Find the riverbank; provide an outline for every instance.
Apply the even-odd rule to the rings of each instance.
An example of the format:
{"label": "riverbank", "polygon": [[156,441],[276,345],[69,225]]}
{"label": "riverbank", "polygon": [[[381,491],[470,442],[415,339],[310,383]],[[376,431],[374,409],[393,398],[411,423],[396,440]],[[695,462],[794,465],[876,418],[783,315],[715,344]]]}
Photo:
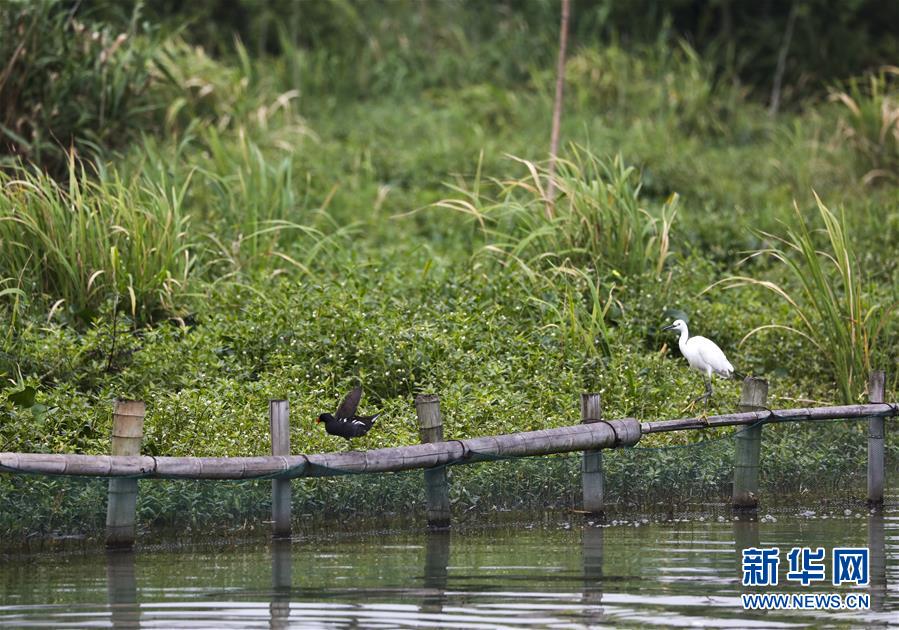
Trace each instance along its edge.
{"label": "riverbank", "polygon": [[[674,418],[703,387],[662,327],[677,317],[721,346],[740,372],[768,379],[770,408],[864,401],[867,373],[886,368],[888,401],[898,392],[899,285],[896,128],[880,124],[896,102],[894,76],[888,69],[810,87],[773,116],[756,92],[666,28],[650,41],[587,37],[572,47],[565,76],[564,147],[553,181],[559,197],[548,204],[548,144],[557,22],[506,13],[470,41],[453,25],[482,23],[481,10],[448,4],[445,20],[407,10],[396,17],[418,45],[405,46],[392,21],[360,12],[372,39],[346,37],[360,49],[306,42],[249,48],[231,39],[205,48],[182,33],[92,14],[89,29],[49,2],[35,21],[44,53],[65,61],[49,87],[97,87],[119,108],[86,121],[72,155],[40,137],[4,157],[0,180],[0,255],[0,451],[108,454],[113,400],[121,396],[147,402],[143,453],[156,456],[246,456],[269,453],[268,399],[290,400],[293,452],[319,453],[342,447],[313,422],[360,382],[365,390],[361,413],[384,412],[373,431],[353,445],[360,449],[415,444],[419,439],[411,400],[419,393],[439,393],[446,437],[459,438],[555,427],[577,422],[580,392],[601,392],[604,417]],[[694,447],[687,436],[668,433],[606,458],[611,493],[625,505],[727,495],[732,473],[731,440]],[[864,468],[864,428],[836,423],[813,428],[766,427],[762,462],[763,488],[816,493],[850,487]],[[105,484],[0,475],[0,532],[19,537],[98,533],[103,523]],[[493,464],[455,473],[454,498],[460,511],[576,503],[577,462]],[[269,498],[264,488],[142,482],[141,527],[255,523],[266,515]],[[420,502],[420,483],[395,476],[296,483],[294,502],[309,511],[401,511]],[[86,106],[70,94],[22,89],[22,111],[73,120]],[[712,411],[732,412],[739,401],[739,382],[716,380]],[[26,59],[13,67],[9,85],[32,86],[44,76]],[[887,461],[895,461],[899,444],[887,430]]]}

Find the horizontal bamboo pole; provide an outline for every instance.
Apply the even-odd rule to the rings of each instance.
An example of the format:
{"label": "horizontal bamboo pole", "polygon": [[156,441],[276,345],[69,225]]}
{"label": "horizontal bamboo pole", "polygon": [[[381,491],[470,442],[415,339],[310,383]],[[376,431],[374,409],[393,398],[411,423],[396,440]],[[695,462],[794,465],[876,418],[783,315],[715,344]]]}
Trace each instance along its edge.
{"label": "horizontal bamboo pole", "polygon": [[287,478],[325,476],[347,473],[388,472],[460,463],[471,463],[501,458],[552,454],[633,445],[645,434],[721,426],[748,425],[759,421],[774,422],[891,417],[899,415],[899,404],[879,403],[828,407],[754,411],[700,418],[689,418],[641,423],[631,418],[568,426],[553,429],[427,444],[362,451],[290,456],[217,458],[129,456],[101,456],[53,454],[0,453],[0,471],[62,475],[113,477],[150,477],[212,479],[246,479],[271,476]]}
{"label": "horizontal bamboo pole", "polygon": [[800,421],[816,421],[838,419],[865,419],[871,417],[889,417],[899,415],[899,405],[886,403],[879,404],[863,404],[809,408],[799,408],[775,410],[760,410],[713,416],[705,418],[687,418],[640,423],[642,434],[646,434],[693,429],[701,429],[720,426],[749,425],[761,421],[768,423]]}
{"label": "horizontal bamboo pole", "polygon": [[536,431],[373,450],[291,456],[204,458],[194,457],[102,456],[55,454],[0,453],[0,471],[77,476],[215,479],[246,479],[270,476],[284,478],[328,476],[346,473],[376,473],[433,467],[448,464],[490,461],[502,458],[552,454],[632,445],[640,439],[640,426],[637,420],[631,418],[583,425],[576,425]]}

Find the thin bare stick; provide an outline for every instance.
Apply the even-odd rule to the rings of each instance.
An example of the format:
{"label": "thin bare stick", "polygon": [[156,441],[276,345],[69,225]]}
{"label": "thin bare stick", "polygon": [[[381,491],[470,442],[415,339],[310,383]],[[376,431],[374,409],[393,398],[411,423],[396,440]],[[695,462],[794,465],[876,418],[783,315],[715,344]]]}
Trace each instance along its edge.
{"label": "thin bare stick", "polygon": [[791,8],[789,15],[783,42],[779,53],[771,95],[769,110],[769,115],[774,116],[778,113],[780,101],[782,82],[785,69],[786,60],[792,37],[798,10],[797,9],[798,3],[794,1]]}
{"label": "thin bare stick", "polygon": [[555,185],[554,181],[559,142],[561,116],[563,101],[565,66],[570,8],[570,0],[562,0],[559,48],[556,85],[552,121],[550,152],[550,160],[548,173],[549,183],[548,181],[546,210],[547,218],[552,219],[554,214]]}

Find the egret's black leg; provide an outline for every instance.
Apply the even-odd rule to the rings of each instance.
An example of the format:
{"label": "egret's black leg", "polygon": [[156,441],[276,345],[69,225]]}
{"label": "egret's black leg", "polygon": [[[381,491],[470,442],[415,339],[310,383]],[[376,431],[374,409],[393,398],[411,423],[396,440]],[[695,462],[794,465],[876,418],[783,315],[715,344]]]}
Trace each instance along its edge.
{"label": "egret's black leg", "polygon": [[691,409],[695,407],[696,403],[703,401],[707,401],[708,397],[708,393],[704,393],[692,398],[688,408]]}
{"label": "egret's black leg", "polygon": [[707,403],[713,394],[712,386],[710,380],[707,379],[704,381],[705,385],[705,391],[701,394],[693,399],[691,404],[695,404],[696,402],[703,401]]}
{"label": "egret's black leg", "polygon": [[705,424],[708,425],[707,413],[709,402],[710,404],[713,394],[713,390],[712,386],[711,377],[708,377],[705,382],[706,387],[705,400],[705,404],[706,412],[702,416],[705,421]]}
{"label": "egret's black leg", "polygon": [[[707,407],[708,401],[712,394],[711,384],[709,380],[705,379],[705,391],[701,394],[692,399],[688,405],[681,413],[688,411],[693,411],[697,403],[701,401],[705,402]],[[700,417],[704,419],[706,417],[706,413],[704,412]]]}
{"label": "egret's black leg", "polygon": [[709,402],[713,394],[712,384],[710,378],[704,378],[705,389],[704,393],[696,397],[691,403],[691,409],[698,401],[703,401],[704,405],[703,411],[699,417],[708,426],[707,414]]}

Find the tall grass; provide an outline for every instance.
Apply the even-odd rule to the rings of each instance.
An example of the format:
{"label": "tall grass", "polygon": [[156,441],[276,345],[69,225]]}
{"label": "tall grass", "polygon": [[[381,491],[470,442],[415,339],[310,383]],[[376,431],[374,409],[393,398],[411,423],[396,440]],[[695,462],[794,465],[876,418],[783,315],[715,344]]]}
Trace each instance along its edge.
{"label": "tall grass", "polygon": [[230,128],[254,126],[266,129],[273,121],[282,125],[303,124],[296,114],[294,104],[300,93],[296,86],[281,90],[277,84],[287,62],[281,59],[251,59],[240,40],[234,41],[234,64],[227,64],[208,55],[202,48],[190,45],[179,38],[171,38],[162,45],[154,59],[153,76],[157,83],[157,92],[166,103],[164,121],[168,132],[175,133],[210,124],[220,131]]}
{"label": "tall grass", "polygon": [[150,90],[150,68],[158,43],[146,34],[138,13],[134,14],[128,27],[121,32],[109,25],[79,20],[74,16],[78,6],[59,0],[36,0],[32,2],[4,2],[0,11],[0,99],[0,163],[15,163],[17,158],[41,164],[64,177],[66,170],[66,153],[72,147],[84,157],[103,154],[106,148],[122,146],[155,107]]}
{"label": "tall grass", "polygon": [[299,219],[304,210],[298,184],[294,179],[293,157],[288,151],[276,156],[268,155],[241,130],[232,138],[224,138],[214,127],[204,130],[201,141],[206,150],[200,162],[202,175],[197,193],[205,196],[203,207],[196,208],[219,226],[215,231],[219,236],[230,239],[229,251],[239,258],[254,258],[271,249],[277,241],[277,233],[267,229],[276,221],[291,221]]}
{"label": "tall grass", "polygon": [[764,233],[775,245],[757,251],[753,256],[769,256],[785,266],[792,280],[791,284],[778,284],[773,281],[745,276],[733,276],[713,284],[726,287],[757,286],[771,292],[787,303],[798,322],[796,326],[785,323],[768,324],[754,328],[743,340],[765,329],[781,329],[799,335],[810,343],[830,367],[844,402],[855,402],[864,390],[865,379],[872,368],[872,355],[878,338],[894,306],[881,301],[865,281],[846,231],[845,219],[836,215],[815,195],[827,248],[819,249],[817,236],[804,219],[796,206],[797,221],[795,227],[788,228],[785,237]]}
{"label": "tall grass", "polygon": [[7,334],[15,330],[21,306],[27,300],[27,296],[24,291],[20,288],[21,276],[17,283],[15,278],[0,278],[0,305],[4,304],[5,300],[9,311],[9,324],[7,330]]}
{"label": "tall grass", "polygon": [[899,179],[899,90],[896,85],[899,78],[899,67],[889,66],[863,77],[850,79],[844,89],[831,90],[831,99],[841,103],[847,111],[840,121],[840,134],[855,151],[865,170],[864,180],[869,181],[879,178]]}
{"label": "tall grass", "polygon": [[194,260],[187,232],[187,221],[182,205],[187,186],[168,188],[152,186],[141,180],[123,181],[114,175],[98,181],[91,178],[72,158],[69,164],[67,181],[59,183],[40,170],[21,167],[0,175],[0,241],[5,245],[0,251],[0,276],[21,277],[22,286],[47,297],[54,305],[51,313],[63,307],[81,317],[91,317],[106,300],[121,301],[135,321],[148,321],[177,310],[179,296],[186,290]]}
{"label": "tall grass", "polygon": [[[610,158],[601,157],[584,148],[572,146],[566,158],[556,160],[556,173],[551,173],[544,165],[516,158],[528,171],[524,178],[493,182],[500,192],[494,199],[485,195],[479,167],[472,187],[453,186],[459,197],[438,201],[435,206],[460,212],[472,217],[488,242],[481,251],[524,273],[531,301],[545,309],[555,320],[545,326],[558,329],[567,345],[588,356],[608,358],[611,354],[612,329],[605,319],[615,302],[612,295],[616,283],[639,283],[641,277],[660,277],[670,254],[670,232],[678,208],[678,196],[674,193],[662,204],[649,208],[640,197],[641,181],[639,171],[626,164],[620,155]],[[547,194],[551,180],[557,195],[551,201]]]}
{"label": "tall grass", "polygon": [[671,42],[668,37],[661,35],[656,42],[629,51],[615,44],[599,47],[582,47],[574,54],[567,64],[566,76],[573,99],[579,109],[600,111],[645,123],[650,118],[663,122],[674,130],[690,134],[717,137],[727,137],[741,131],[745,123],[740,120],[745,99],[744,90],[728,77],[719,75],[711,62],[702,56],[686,41]]}
{"label": "tall grass", "polygon": [[[299,169],[295,153],[301,150],[306,131],[302,125],[290,125],[263,132],[242,127],[232,130],[221,130],[211,122],[197,123],[175,144],[148,141],[137,167],[129,166],[145,180],[162,183],[172,180],[180,187],[188,177],[191,182],[184,201],[185,208],[202,228],[203,244],[202,263],[216,278],[229,277],[246,269],[272,265],[270,259],[275,258],[304,273],[309,273],[312,259],[355,228],[355,223],[338,227],[327,213],[330,195],[317,205],[309,191],[309,181],[295,177]],[[169,169],[172,162],[179,164],[177,169]]]}
{"label": "tall grass", "polygon": [[[677,212],[678,198],[676,193],[658,208],[648,208],[640,198],[641,183],[639,171],[625,164],[620,154],[613,158],[600,157],[588,149],[572,146],[568,157],[557,160],[557,172],[551,176],[543,165],[515,158],[527,168],[528,175],[522,178],[498,182],[499,195],[492,199],[483,194],[479,173],[472,188],[454,187],[463,196],[438,202],[435,206],[459,211],[474,217],[489,242],[484,251],[498,254],[506,262],[515,263],[530,275],[560,268],[591,270],[615,276],[638,276],[645,273],[660,275],[670,254],[670,230]],[[557,191],[553,212],[545,212],[549,202],[546,193],[550,176]]]}
{"label": "tall grass", "polygon": [[605,358],[612,357],[612,348],[613,330],[606,319],[614,303],[613,288],[606,290],[594,276],[581,270],[567,270],[566,278],[559,278],[543,295],[554,294],[556,299],[547,299],[531,295],[531,301],[541,306],[551,313],[556,321],[545,325],[544,328],[554,328],[560,331],[565,344],[572,352],[581,355]]}
{"label": "tall grass", "polygon": [[252,59],[239,39],[234,41],[234,65],[228,65],[175,37],[163,46],[156,65],[162,91],[170,96],[165,116],[166,128],[174,138],[174,142],[145,138],[144,153],[133,170],[152,180],[183,179],[189,172],[193,180],[186,202],[192,215],[202,223],[211,254],[204,261],[215,268],[216,277],[230,276],[267,258],[277,257],[307,273],[310,259],[286,251],[303,242],[304,254],[324,247],[332,238],[314,224],[321,220],[327,229],[334,227],[324,212],[330,197],[318,208],[309,200],[308,181],[298,177],[300,157],[314,136],[295,106],[300,92],[295,89],[279,90],[287,61],[275,58]]}

